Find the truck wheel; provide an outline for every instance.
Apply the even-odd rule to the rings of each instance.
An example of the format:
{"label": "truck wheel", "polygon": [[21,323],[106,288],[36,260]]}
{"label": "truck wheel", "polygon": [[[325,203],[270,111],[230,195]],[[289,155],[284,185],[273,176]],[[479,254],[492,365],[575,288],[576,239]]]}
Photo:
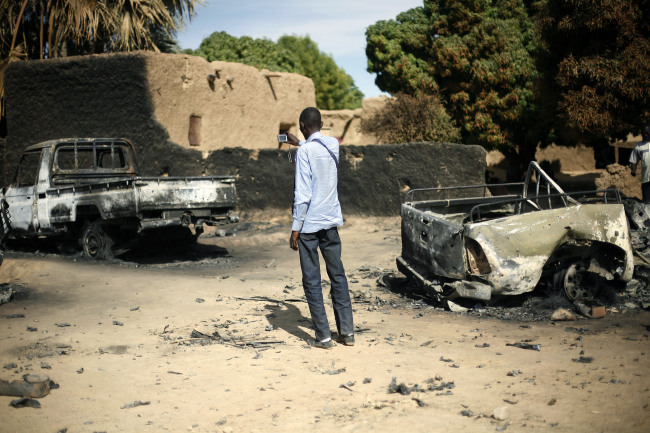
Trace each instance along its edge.
{"label": "truck wheel", "polygon": [[579,260],[572,263],[557,272],[554,276],[554,284],[556,287],[564,290],[569,300],[591,301],[594,297],[594,293],[598,291],[598,280],[594,280],[593,276],[587,271],[590,265],[588,261]]}
{"label": "truck wheel", "polygon": [[86,224],[83,230],[81,241],[83,249],[84,255],[90,258],[101,260],[104,260],[113,258],[112,249],[112,239],[106,233],[98,222],[94,222]]}

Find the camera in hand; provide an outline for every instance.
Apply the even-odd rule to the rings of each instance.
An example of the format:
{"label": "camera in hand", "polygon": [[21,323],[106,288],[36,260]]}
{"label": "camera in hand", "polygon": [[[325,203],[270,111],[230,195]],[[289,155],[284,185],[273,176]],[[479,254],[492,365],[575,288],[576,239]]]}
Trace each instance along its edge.
{"label": "camera in hand", "polygon": [[280,134],[276,137],[278,137],[278,142],[281,143],[288,142],[288,138],[287,134]]}

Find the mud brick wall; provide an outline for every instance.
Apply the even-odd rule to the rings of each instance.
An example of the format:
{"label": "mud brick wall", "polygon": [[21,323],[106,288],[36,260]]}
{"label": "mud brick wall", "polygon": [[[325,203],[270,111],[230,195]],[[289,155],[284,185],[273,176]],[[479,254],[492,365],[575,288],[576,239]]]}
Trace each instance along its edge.
{"label": "mud brick wall", "polygon": [[6,185],[12,180],[18,159],[24,148],[29,145],[53,139],[72,137],[119,137],[128,138],[134,143],[143,174],[160,175],[177,160],[192,161],[195,167],[200,167],[200,152],[173,144],[165,128],[153,118],[146,73],[146,56],[103,56],[99,55],[14,63],[6,72],[6,106],[8,134],[5,147],[2,185]]}
{"label": "mud brick wall", "polygon": [[[405,192],[411,189],[438,186],[449,186],[484,183],[486,166],[486,152],[481,146],[431,143],[412,143],[395,145],[342,146],[339,168],[339,195],[344,214],[371,215],[399,215],[401,201]],[[238,207],[241,211],[270,208],[291,210],[293,196],[294,164],[288,160],[287,151],[273,150],[262,150],[256,151],[240,148],[234,148],[212,152],[205,161],[206,172],[210,174],[237,174]]]}
{"label": "mud brick wall", "polygon": [[[239,211],[273,209],[291,211],[295,167],[288,159],[288,151],[276,149],[260,138],[243,139],[243,132],[256,130],[256,125],[264,119],[273,118],[264,135],[273,141],[279,124],[297,120],[299,111],[313,99],[313,83],[304,77],[288,74],[273,78],[275,96],[271,95],[268,80],[258,71],[244,65],[208,63],[202,59],[189,56],[142,53],[122,53],[113,55],[99,55],[14,63],[8,68],[5,76],[7,135],[5,142],[0,142],[0,179],[2,187],[12,181],[20,154],[29,145],[53,139],[73,137],[125,137],[134,143],[141,175],[166,176],[236,174]],[[339,170],[339,192],[344,214],[381,215],[398,215],[403,194],[413,188],[483,183],[486,166],[486,153],[480,146],[426,143],[395,145],[342,146]],[[187,99],[208,110],[204,120],[235,122],[228,115],[246,109],[237,126],[240,140],[227,139],[227,147],[189,147],[181,142],[180,126],[157,115],[174,96],[181,102]],[[205,71],[214,71],[217,66],[223,71],[222,78],[235,77],[232,86],[215,86],[213,91],[205,79]],[[298,84],[306,88],[292,96],[291,92]],[[206,133],[206,139],[215,140],[220,134]],[[181,70],[194,71],[189,75],[179,75]],[[168,110],[185,110],[178,105]],[[254,91],[256,98],[249,98],[249,91]],[[210,98],[207,103],[198,96]],[[268,94],[261,100],[262,90]]]}
{"label": "mud brick wall", "polygon": [[130,139],[136,147],[143,175],[200,173],[205,155],[217,149],[240,146],[252,149],[276,149],[278,145],[276,137],[280,130],[288,129],[298,134],[296,126],[300,112],[305,106],[315,106],[315,93],[312,79],[294,73],[272,73],[242,64],[226,62],[209,62],[197,56],[144,52],[132,52],[14,62],[7,69],[5,77],[7,141],[0,163],[8,165],[1,171],[11,173],[2,179],[2,185],[9,182],[20,152],[29,145],[48,140],[75,137],[118,137]]}

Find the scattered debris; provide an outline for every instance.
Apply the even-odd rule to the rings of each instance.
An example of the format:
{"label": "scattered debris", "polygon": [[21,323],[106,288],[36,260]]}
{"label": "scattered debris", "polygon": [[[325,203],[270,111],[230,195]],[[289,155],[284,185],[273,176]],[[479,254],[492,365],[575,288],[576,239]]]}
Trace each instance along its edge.
{"label": "scattered debris", "polygon": [[429,405],[422,400],[416,397],[413,397],[412,400],[416,402],[418,405],[418,407],[425,407]]}
{"label": "scattered debris", "polygon": [[573,362],[582,363],[591,363],[595,360],[594,359],[593,357],[579,356],[581,357],[572,359]]}
{"label": "scattered debris", "polygon": [[455,312],[463,313],[469,311],[469,308],[464,307],[450,300],[447,300],[447,306],[449,307],[450,311]]}
{"label": "scattered debris", "polygon": [[581,328],[570,327],[566,327],[565,329],[567,332],[571,332],[583,335],[588,334],[592,334],[592,331],[588,328],[585,327]]}
{"label": "scattered debris", "polygon": [[507,376],[511,376],[513,377],[518,375],[522,373],[521,371],[517,369],[513,369],[513,370],[507,373]]}
{"label": "scattered debris", "polygon": [[564,308],[558,308],[558,309],[554,311],[551,317],[552,322],[553,321],[572,321],[577,320],[577,316],[572,312]]}
{"label": "scattered debris", "polygon": [[11,301],[13,297],[13,292],[12,287],[6,284],[2,284],[1,286],[0,284],[0,305],[7,303]]}
{"label": "scattered debris", "polygon": [[[441,376],[436,376],[436,379],[429,379],[425,382],[429,385],[427,387],[423,387],[417,384],[411,387],[410,387],[403,383],[397,384],[396,378],[394,376],[386,391],[389,393],[398,393],[402,395],[408,395],[412,392],[427,392],[448,390],[444,393],[436,394],[437,395],[452,395],[450,390],[456,387],[453,381],[449,382],[443,382]],[[436,385],[436,381],[441,382]]]}
{"label": "scattered debris", "polygon": [[508,406],[502,406],[494,409],[493,414],[493,418],[499,421],[503,421],[507,419],[509,415],[509,410]]}
{"label": "scattered debris", "polygon": [[101,348],[101,346],[98,350],[99,354],[114,354],[119,355],[124,354],[127,352],[128,346],[124,345],[118,345],[116,346],[109,346],[105,348]]}
{"label": "scattered debris", "polygon": [[113,325],[118,326],[123,326],[123,323],[119,321],[115,320],[113,320],[112,323]]}
{"label": "scattered debris", "polygon": [[269,337],[259,337],[259,334],[236,336],[232,335],[224,336],[215,330],[212,334],[208,334],[195,330],[190,333],[190,338],[175,340],[171,343],[178,344],[194,344],[205,345],[219,343],[239,347],[249,346],[255,348],[267,347],[268,346],[280,344],[284,344],[284,341],[276,340],[270,340]]}
{"label": "scattered debris", "polygon": [[472,411],[468,409],[463,409],[465,410],[460,411],[460,415],[467,417],[473,417],[474,415],[473,411]]}
{"label": "scattered debris", "polygon": [[32,398],[24,397],[19,399],[13,400],[10,402],[10,406],[15,407],[13,408],[29,407],[38,409],[42,407],[41,406],[40,402]]}
{"label": "scattered debris", "polygon": [[57,384],[50,380],[48,376],[44,376],[25,374],[22,381],[16,380],[9,382],[0,379],[0,395],[9,396],[40,398],[49,394],[51,389],[55,389],[59,387]]}
{"label": "scattered debris", "polygon": [[605,307],[601,305],[602,306],[593,306],[591,309],[591,317],[595,319],[605,317],[606,313],[606,311]]}
{"label": "scattered debris", "polygon": [[134,402],[123,405],[121,408],[122,409],[134,408],[140,406],[149,405],[151,401],[147,401],[143,402],[138,400],[139,401],[134,401]]}
{"label": "scattered debris", "polygon": [[18,367],[18,365],[17,364],[12,362],[13,363],[11,363],[4,365],[4,368],[10,370]]}
{"label": "scattered debris", "polygon": [[517,342],[515,343],[506,343],[506,346],[511,346],[518,347],[518,348],[530,350],[541,351],[541,344],[532,344],[524,342]]}

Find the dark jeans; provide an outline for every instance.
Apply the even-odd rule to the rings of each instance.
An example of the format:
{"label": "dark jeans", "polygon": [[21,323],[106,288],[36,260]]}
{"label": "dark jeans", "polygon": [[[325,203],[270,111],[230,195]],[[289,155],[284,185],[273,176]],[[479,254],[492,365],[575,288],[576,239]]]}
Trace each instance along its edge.
{"label": "dark jeans", "polygon": [[647,183],[642,183],[642,201],[646,203],[650,203],[650,182],[645,182]]}
{"label": "dark jeans", "polygon": [[318,249],[320,250],[326,265],[326,269],[331,285],[330,291],[336,324],[339,335],[351,335],[354,331],[352,309],[347,280],[341,259],[341,243],[337,228],[336,227],[325,230],[321,230],[315,233],[301,233],[299,237],[299,253],[303,279],[303,286],[309,307],[311,316],[315,329],[316,339],[321,341],[332,336],[326,314],[323,297]]}

